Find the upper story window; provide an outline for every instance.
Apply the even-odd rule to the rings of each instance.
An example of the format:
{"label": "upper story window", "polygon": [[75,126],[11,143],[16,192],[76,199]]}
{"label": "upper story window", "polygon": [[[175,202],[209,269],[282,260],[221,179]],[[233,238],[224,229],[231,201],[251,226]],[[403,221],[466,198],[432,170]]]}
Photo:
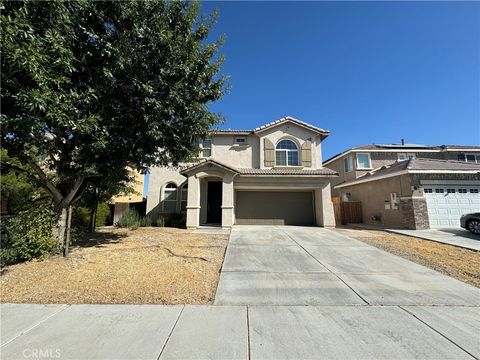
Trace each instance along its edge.
{"label": "upper story window", "polygon": [[176,212],[177,204],[177,186],[173,183],[169,183],[164,187],[163,194],[163,211],[168,212],[174,213]]}
{"label": "upper story window", "polygon": [[211,139],[205,139],[203,140],[196,140],[194,141],[194,145],[199,147],[200,149],[198,157],[202,158],[206,158],[211,157],[212,153],[212,143]]}
{"label": "upper story window", "polygon": [[242,145],[246,145],[247,143],[247,138],[243,136],[239,137],[235,137],[235,144]]}
{"label": "upper story window", "polygon": [[349,172],[353,171],[353,157],[351,156],[349,156],[344,159],[344,164],[345,172]]}
{"label": "upper story window", "polygon": [[407,159],[410,160],[415,158],[415,153],[398,153],[397,157],[399,161],[402,161]]}
{"label": "upper story window", "polygon": [[357,169],[371,169],[371,167],[370,154],[366,153],[361,153],[356,155],[357,165]]}
{"label": "upper story window", "polygon": [[293,141],[289,140],[281,140],[277,145],[275,150],[276,160],[276,166],[299,166],[299,153],[297,145]]}
{"label": "upper story window", "polygon": [[458,157],[458,161],[480,163],[480,154],[477,155],[473,154],[458,154],[457,159]]}

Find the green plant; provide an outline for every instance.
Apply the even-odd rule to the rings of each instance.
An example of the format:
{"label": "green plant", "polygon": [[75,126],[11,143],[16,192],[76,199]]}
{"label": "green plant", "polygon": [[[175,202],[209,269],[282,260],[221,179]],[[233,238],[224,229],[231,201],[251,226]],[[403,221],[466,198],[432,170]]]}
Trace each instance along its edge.
{"label": "green plant", "polygon": [[[97,207],[95,226],[104,226],[107,220],[110,215],[110,206],[106,203],[100,203]],[[88,227],[90,220],[91,213],[91,209],[84,207],[78,207],[75,211],[74,217],[77,223],[82,227]]]}
{"label": "green plant", "polygon": [[157,220],[156,218],[155,225],[158,227],[164,227],[165,225],[165,219],[163,215],[158,215]]}
{"label": "green plant", "polygon": [[148,227],[152,226],[152,222],[151,218],[147,216],[148,217],[144,217],[140,218],[139,225],[141,227]]}
{"label": "green plant", "polygon": [[136,229],[140,226],[140,219],[141,221],[139,214],[135,211],[131,209],[126,209],[128,210],[125,210],[122,216],[119,221],[115,224],[115,226],[123,228]]}
{"label": "green plant", "polygon": [[56,223],[57,218],[53,206],[49,203],[34,206],[11,216],[3,216],[1,219],[1,230],[2,246],[0,252],[0,261],[2,265],[11,264],[32,259],[32,258],[41,257],[54,253],[58,251],[58,242],[53,235],[53,229]]}
{"label": "green plant", "polygon": [[175,214],[171,214],[166,222],[166,226],[173,227],[181,228],[185,228],[186,226],[186,215],[184,214],[173,213]]}

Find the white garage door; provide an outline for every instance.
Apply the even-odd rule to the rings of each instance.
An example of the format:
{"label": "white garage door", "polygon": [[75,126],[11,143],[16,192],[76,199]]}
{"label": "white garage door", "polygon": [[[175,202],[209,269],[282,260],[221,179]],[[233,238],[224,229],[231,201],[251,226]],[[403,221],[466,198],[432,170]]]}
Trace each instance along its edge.
{"label": "white garage door", "polygon": [[430,227],[434,228],[449,227],[460,227],[460,218],[462,214],[470,213],[480,211],[480,186],[463,186],[439,185],[431,186],[425,185],[424,189],[424,193],[427,203]]}

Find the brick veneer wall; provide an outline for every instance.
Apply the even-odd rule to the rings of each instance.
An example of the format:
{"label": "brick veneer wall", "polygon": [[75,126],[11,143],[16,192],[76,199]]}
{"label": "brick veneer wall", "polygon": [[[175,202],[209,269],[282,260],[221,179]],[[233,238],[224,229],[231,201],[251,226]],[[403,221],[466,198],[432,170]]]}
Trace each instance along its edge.
{"label": "brick veneer wall", "polygon": [[426,199],[421,197],[410,197],[406,198],[400,198],[400,207],[402,214],[403,222],[403,226],[408,229],[418,230],[425,229],[429,229],[429,224],[428,211],[427,206]]}

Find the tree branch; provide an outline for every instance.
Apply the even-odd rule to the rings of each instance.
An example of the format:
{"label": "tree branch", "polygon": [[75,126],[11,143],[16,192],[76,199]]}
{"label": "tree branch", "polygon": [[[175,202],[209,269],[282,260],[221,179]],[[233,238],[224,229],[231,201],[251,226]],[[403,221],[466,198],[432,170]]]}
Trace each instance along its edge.
{"label": "tree branch", "polygon": [[62,194],[60,192],[48,179],[46,175],[39,165],[33,161],[29,160],[28,164],[35,172],[39,177],[39,181],[47,191],[49,191],[53,197],[56,204],[60,204],[64,198]]}

